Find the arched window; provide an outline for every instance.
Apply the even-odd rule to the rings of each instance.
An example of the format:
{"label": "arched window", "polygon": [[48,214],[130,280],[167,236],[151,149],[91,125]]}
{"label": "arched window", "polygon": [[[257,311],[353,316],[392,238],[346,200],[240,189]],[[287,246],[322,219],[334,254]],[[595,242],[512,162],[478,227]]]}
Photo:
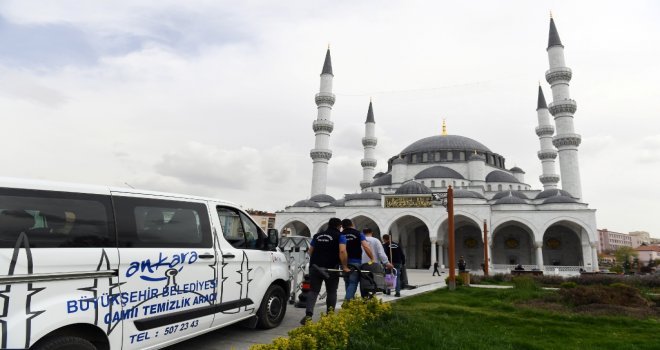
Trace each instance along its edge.
{"label": "arched window", "polygon": [[487,184],[487,189],[488,191],[492,191],[492,188],[490,184],[488,186]]}
{"label": "arched window", "polygon": [[422,156],[422,162],[424,163],[428,162],[428,153],[423,153]]}
{"label": "arched window", "polygon": [[435,181],[433,180],[431,180],[431,187],[435,187]]}
{"label": "arched window", "polygon": [[463,161],[466,159],[465,152],[459,152],[459,158],[462,162]]}
{"label": "arched window", "polygon": [[417,154],[413,154],[411,159],[411,163],[417,163]]}
{"label": "arched window", "polygon": [[436,152],[435,155],[435,160],[436,162],[440,161],[440,152]]}
{"label": "arched window", "polygon": [[513,186],[511,185],[509,185],[509,189],[512,190],[513,188]]}
{"label": "arched window", "polygon": [[421,182],[422,185],[425,185],[425,183],[423,179]]}
{"label": "arched window", "polygon": [[447,155],[447,160],[452,161],[453,159],[453,151],[449,151]]}
{"label": "arched window", "polygon": [[518,190],[521,190],[521,186],[519,184],[518,186]]}
{"label": "arched window", "polygon": [[382,193],[382,188],[379,188],[378,191],[380,193]]}
{"label": "arched window", "polygon": [[502,191],[502,186],[500,183],[498,186],[498,191]]}
{"label": "arched window", "polygon": [[441,182],[441,187],[444,188],[446,187],[446,182],[447,181],[443,180]]}

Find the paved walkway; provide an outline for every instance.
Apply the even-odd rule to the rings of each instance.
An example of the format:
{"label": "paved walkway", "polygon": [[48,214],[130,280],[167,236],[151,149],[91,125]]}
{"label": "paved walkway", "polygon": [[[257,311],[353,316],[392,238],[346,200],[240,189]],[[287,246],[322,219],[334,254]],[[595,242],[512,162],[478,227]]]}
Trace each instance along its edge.
{"label": "paved walkway", "polygon": [[[227,349],[238,350],[244,350],[255,344],[269,343],[277,337],[287,336],[288,331],[299,326],[299,322],[305,314],[304,309],[288,305],[285,318],[280,326],[269,330],[254,330],[235,325],[220,329],[166,348],[168,350],[182,350],[186,349],[205,350],[223,350]],[[409,284],[418,287],[414,289],[401,291],[401,298],[397,298],[392,295],[378,295],[381,299],[387,302],[423,293],[444,287],[447,274],[443,273],[440,277],[432,275],[430,270],[408,270],[408,276]],[[325,303],[321,302],[316,305],[314,318],[316,321],[325,310]],[[344,283],[340,281],[337,306],[340,307],[344,297]]]}

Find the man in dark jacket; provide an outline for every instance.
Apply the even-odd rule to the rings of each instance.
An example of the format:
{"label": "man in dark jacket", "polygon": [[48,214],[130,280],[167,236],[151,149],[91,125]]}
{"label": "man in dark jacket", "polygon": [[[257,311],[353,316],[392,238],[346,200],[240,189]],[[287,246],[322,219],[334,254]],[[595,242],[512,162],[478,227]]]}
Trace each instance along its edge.
{"label": "man in dark jacket", "polygon": [[341,232],[341,220],[337,218],[331,218],[328,223],[328,229],[313,236],[308,253],[310,257],[309,273],[311,289],[308,293],[306,305],[306,315],[299,323],[304,324],[312,319],[315,304],[323,282],[325,282],[327,297],[327,313],[335,309],[337,298],[337,290],[339,279],[339,274],[330,271],[325,277],[316,267],[323,269],[334,269],[341,263],[343,272],[349,272],[347,265],[346,238]]}
{"label": "man in dark jacket", "polygon": [[[405,256],[403,251],[403,247],[399,243],[390,241],[390,235],[386,234],[382,237],[384,242],[383,247],[387,255],[389,260],[394,266],[397,272],[397,275],[395,291],[395,297],[400,297],[401,283],[401,271],[402,267],[405,263]],[[389,294],[389,291],[386,293]]]}
{"label": "man in dark jacket", "polygon": [[364,234],[354,228],[352,221],[349,219],[344,219],[342,222],[343,231],[342,232],[346,239],[346,247],[348,258],[348,264],[353,267],[350,273],[345,274],[344,278],[346,287],[345,301],[350,300],[354,298],[361,276],[359,271],[362,264],[362,254],[364,250],[370,260],[370,264],[374,262],[374,257]]}

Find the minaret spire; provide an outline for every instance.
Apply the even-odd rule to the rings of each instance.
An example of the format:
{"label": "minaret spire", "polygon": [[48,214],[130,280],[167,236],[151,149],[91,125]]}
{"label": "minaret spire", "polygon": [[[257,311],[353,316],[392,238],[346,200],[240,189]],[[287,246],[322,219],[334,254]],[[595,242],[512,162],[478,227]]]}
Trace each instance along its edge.
{"label": "minaret spire", "polygon": [[538,127],[536,129],[536,133],[539,138],[540,144],[540,150],[537,154],[542,163],[542,169],[543,171],[539,178],[540,181],[543,185],[544,190],[551,189],[556,189],[560,178],[555,172],[555,160],[557,157],[557,152],[552,144],[552,137],[555,130],[550,121],[550,114],[548,110],[542,88],[539,83],[537,109]]}
{"label": "minaret spire", "polygon": [[313,161],[311,196],[319,194],[326,194],[327,178],[327,169],[329,161],[332,156],[332,152],[329,147],[330,135],[334,127],[334,123],[330,120],[332,108],[335,102],[335,96],[332,92],[333,75],[330,54],[330,50],[328,47],[320,79],[320,92],[315,96],[315,100],[317,107],[317,118],[313,123],[313,129],[315,133],[315,146],[310,152],[310,156]]}
{"label": "minaret spire", "polygon": [[581,136],[575,133],[573,121],[577,106],[575,101],[570,98],[569,83],[572,77],[572,70],[565,65],[564,48],[559,38],[554,19],[550,18],[549,45],[547,49],[550,69],[546,73],[546,80],[551,85],[553,98],[553,102],[548,105],[549,112],[553,115],[557,131],[553,139],[553,144],[558,150],[562,189],[568,192],[577,199],[582,198],[578,153],[578,148],[581,142]]}
{"label": "minaret spire", "polygon": [[441,135],[443,136],[447,136],[448,135],[446,125],[446,119],[443,118],[442,127],[442,131]]}
{"label": "minaret spire", "polygon": [[364,148],[364,157],[361,161],[361,165],[363,169],[363,178],[359,185],[363,189],[369,186],[373,180],[375,169],[377,162],[375,158],[375,148],[377,144],[377,139],[375,136],[375,122],[372,103],[370,99],[365,126],[365,135],[362,139],[362,143]]}

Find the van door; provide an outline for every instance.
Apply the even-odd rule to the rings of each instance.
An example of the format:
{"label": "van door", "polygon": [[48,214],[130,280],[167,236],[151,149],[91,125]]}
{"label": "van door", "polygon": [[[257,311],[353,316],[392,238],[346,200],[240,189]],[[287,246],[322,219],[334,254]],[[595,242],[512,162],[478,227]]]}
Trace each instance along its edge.
{"label": "van door", "polygon": [[138,349],[164,343],[204,331],[211,326],[215,311],[217,281],[215,254],[208,209],[205,202],[172,197],[135,195],[113,192],[113,202],[115,207],[120,257],[119,279],[122,284],[122,301],[125,310],[123,319],[124,349]]}
{"label": "van door", "polygon": [[120,290],[117,278],[119,259],[117,250],[113,215],[109,192],[92,194],[9,188],[0,188],[0,348],[27,348],[49,332],[70,324],[86,324],[98,327],[106,334],[112,344],[121,344],[121,328],[107,322],[109,315],[122,312],[121,305],[111,302],[109,295],[118,294]]}
{"label": "van door", "polygon": [[212,217],[217,227],[221,227],[221,232],[217,232],[218,246],[222,262],[219,267],[222,278],[218,298],[220,304],[236,302],[238,307],[222,311],[216,315],[213,326],[223,325],[254,315],[258,310],[264,294],[272,281],[271,270],[271,252],[263,250],[267,240],[265,235],[246,213],[234,207],[221,204],[215,204],[215,213]]}

